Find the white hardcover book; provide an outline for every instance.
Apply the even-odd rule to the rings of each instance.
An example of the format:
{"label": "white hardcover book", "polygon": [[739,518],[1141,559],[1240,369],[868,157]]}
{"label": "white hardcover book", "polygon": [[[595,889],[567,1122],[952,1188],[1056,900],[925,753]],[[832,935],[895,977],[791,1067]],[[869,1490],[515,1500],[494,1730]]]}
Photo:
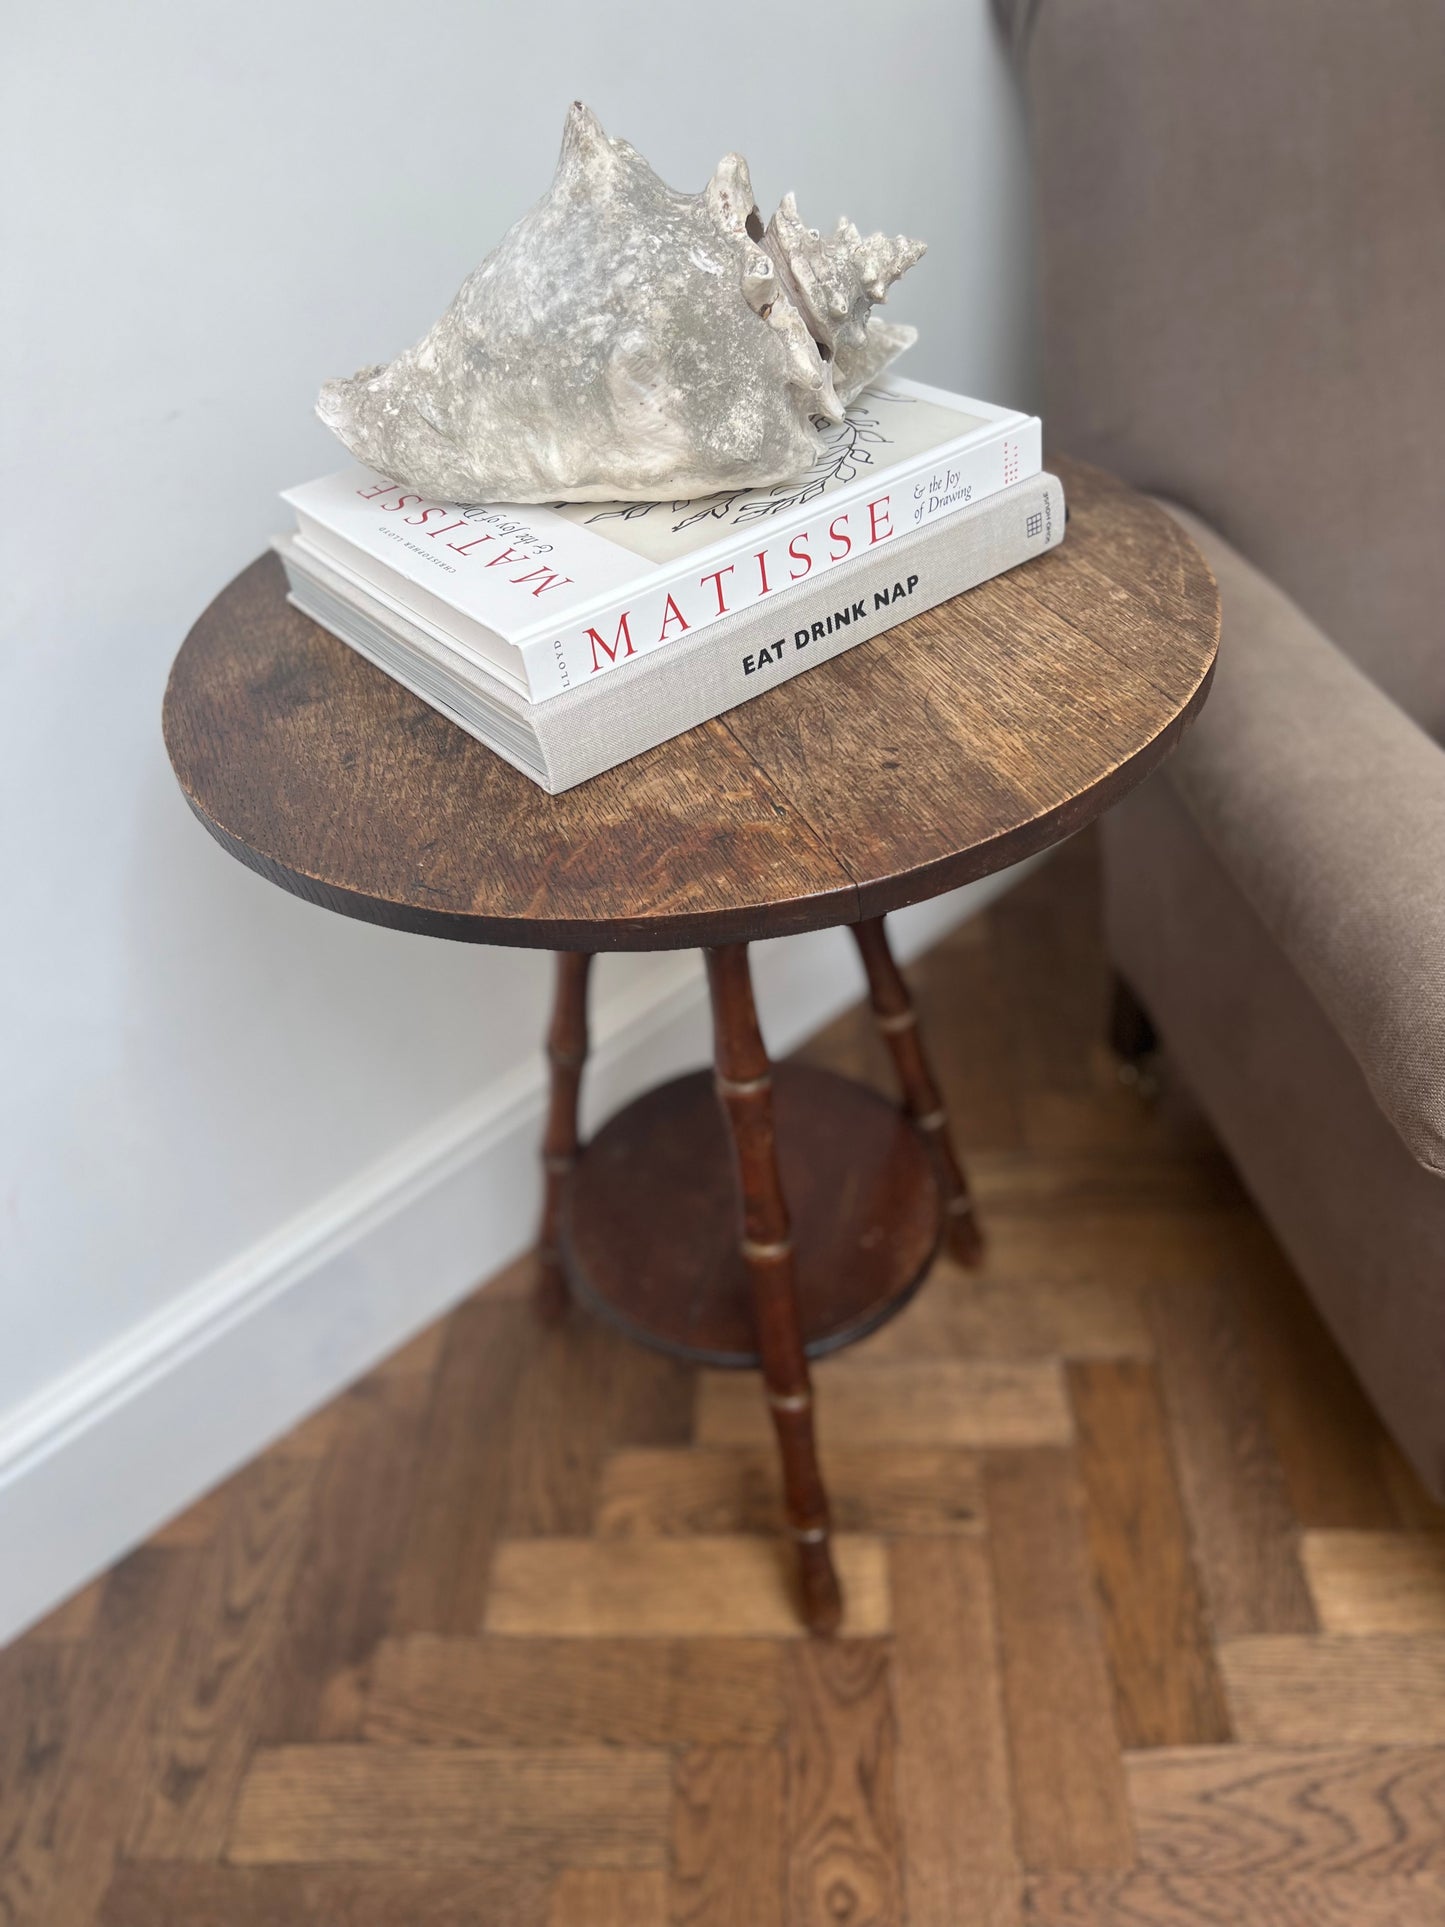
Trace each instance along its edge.
{"label": "white hardcover book", "polygon": [[1041,431],[1038,419],[900,378],[887,378],[858,397],[843,423],[822,425],[824,450],[809,472],[792,482],[688,502],[469,507],[434,502],[360,466],[285,492],[305,555],[345,575],[395,614],[434,636],[535,702],[575,690],[619,669],[631,674],[647,657],[900,540],[1040,472]]}
{"label": "white hardcover book", "polygon": [[605,677],[537,704],[396,612],[354,579],[318,560],[292,537],[277,542],[297,607],[552,793],[567,789],[864,642],[887,647],[887,630],[1053,547],[1063,538],[1065,514],[1061,484],[1043,473],[850,563],[643,659],[625,676]]}

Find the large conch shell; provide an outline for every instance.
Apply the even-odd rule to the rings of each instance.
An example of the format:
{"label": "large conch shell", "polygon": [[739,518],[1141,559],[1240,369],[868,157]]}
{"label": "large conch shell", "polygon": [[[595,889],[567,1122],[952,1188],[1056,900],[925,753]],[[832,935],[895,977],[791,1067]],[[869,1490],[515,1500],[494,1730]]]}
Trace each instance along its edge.
{"label": "large conch shell", "polygon": [[442,318],[420,342],[391,362],[324,385],[317,412],[359,460],[425,495],[460,503],[679,499],[784,481],[806,470],[823,446],[813,417],[836,423],[859,391],[916,338],[916,330],[872,318],[870,309],[924,252],[923,242],[860,233],[844,218],[830,237],[804,226],[790,193],[764,228],[743,157],[728,154],[699,195],[670,190],[629,143],[608,137],[587,107],[571,105],[553,185],[467,280]]}

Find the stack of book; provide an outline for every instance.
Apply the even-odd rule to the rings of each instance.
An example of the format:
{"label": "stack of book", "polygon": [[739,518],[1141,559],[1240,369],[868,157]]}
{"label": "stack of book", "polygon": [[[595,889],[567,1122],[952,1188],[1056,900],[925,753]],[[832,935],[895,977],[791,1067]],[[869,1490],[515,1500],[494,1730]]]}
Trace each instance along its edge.
{"label": "stack of book", "polygon": [[843,423],[824,426],[824,453],[798,481],[689,502],[462,507],[432,501],[361,467],[286,491],[298,528],[278,543],[294,605],[552,793],[568,789],[1052,547],[1064,534],[1062,487],[1042,470],[1038,419],[892,377],[860,395]]}

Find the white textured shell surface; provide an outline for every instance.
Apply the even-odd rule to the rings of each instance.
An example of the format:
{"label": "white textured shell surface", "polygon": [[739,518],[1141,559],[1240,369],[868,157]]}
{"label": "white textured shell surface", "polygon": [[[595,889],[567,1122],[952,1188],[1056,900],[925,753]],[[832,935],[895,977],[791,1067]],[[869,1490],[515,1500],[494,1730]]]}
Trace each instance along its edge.
{"label": "white textured shell surface", "polygon": [[460,503],[676,499],[790,479],[808,467],[821,447],[814,416],[836,422],[859,391],[917,337],[914,329],[886,324],[870,310],[925,249],[921,242],[860,233],[844,219],[830,237],[804,227],[790,194],[764,228],[743,158],[729,154],[699,195],[670,190],[629,143],[608,137],[588,108],[572,104],[552,187],[472,274],[431,332],[394,361],[324,385],[317,412],[359,460],[426,495]]}

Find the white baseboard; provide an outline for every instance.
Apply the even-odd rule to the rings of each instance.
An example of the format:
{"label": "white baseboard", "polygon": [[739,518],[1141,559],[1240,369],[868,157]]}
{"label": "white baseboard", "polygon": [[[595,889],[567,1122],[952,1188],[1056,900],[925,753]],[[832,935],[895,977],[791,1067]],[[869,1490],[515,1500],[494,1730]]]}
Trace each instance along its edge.
{"label": "white baseboard", "polygon": [[[536,1152],[545,1103],[545,1070],[539,1055],[318,1202],[0,1421],[0,1644],[5,1642],[465,1296],[528,1247],[540,1199]],[[706,995],[699,957],[689,951],[594,1009],[584,1112],[595,1120],[662,1078],[706,1060]],[[846,931],[830,930],[754,947],[759,1009],[770,1050],[783,1055],[862,994],[862,974]],[[906,961],[1011,885],[1026,865],[897,913],[889,922],[895,950]]]}

